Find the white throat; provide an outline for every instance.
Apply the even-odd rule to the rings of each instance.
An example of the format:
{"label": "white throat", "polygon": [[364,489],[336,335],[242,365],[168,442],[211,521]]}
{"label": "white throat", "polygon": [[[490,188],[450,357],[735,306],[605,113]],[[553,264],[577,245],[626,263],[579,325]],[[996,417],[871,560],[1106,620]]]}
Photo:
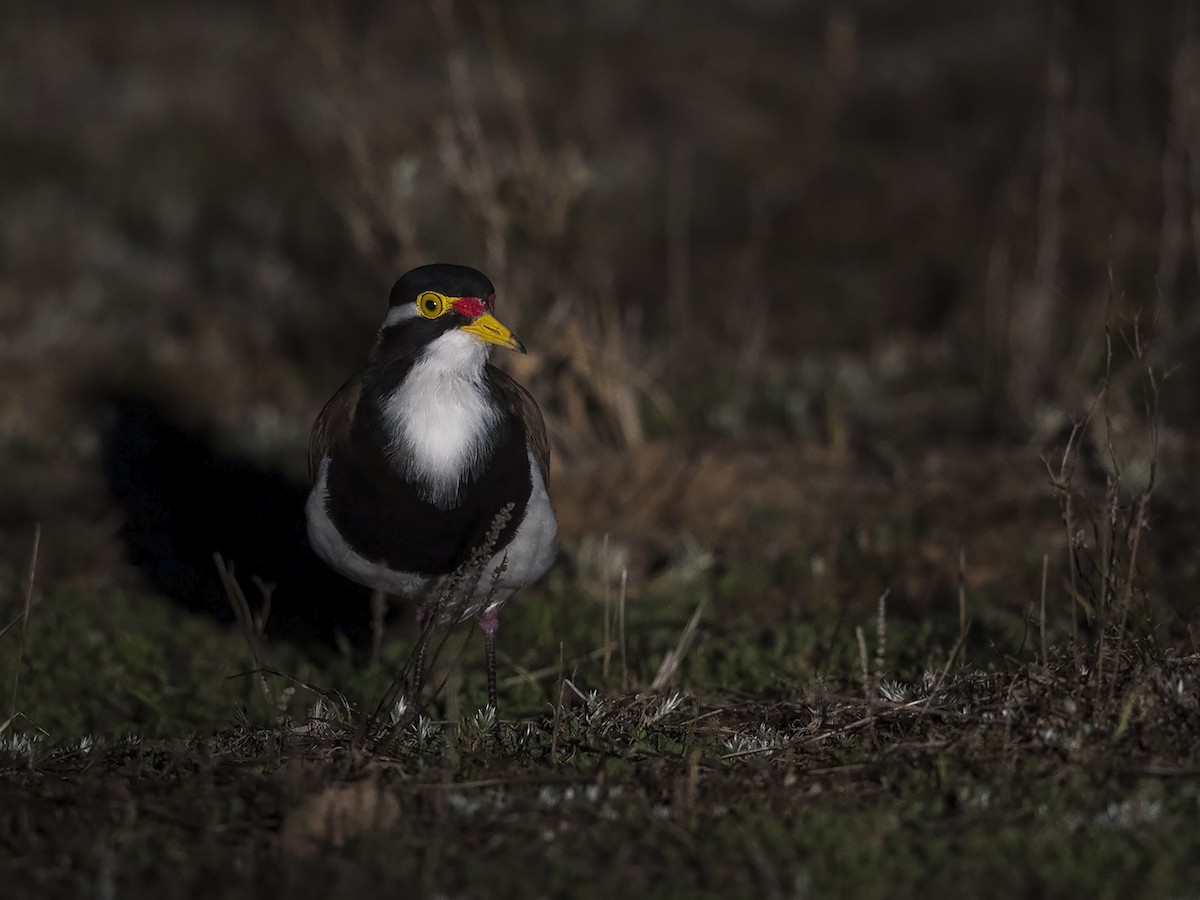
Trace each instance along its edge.
{"label": "white throat", "polygon": [[423,499],[445,510],[457,505],[462,483],[478,472],[492,450],[492,433],[499,414],[491,405],[484,379],[484,369],[489,347],[470,334],[455,330],[442,335],[429,345],[402,382],[384,401],[382,411],[390,439],[390,451],[406,477],[418,484]]}

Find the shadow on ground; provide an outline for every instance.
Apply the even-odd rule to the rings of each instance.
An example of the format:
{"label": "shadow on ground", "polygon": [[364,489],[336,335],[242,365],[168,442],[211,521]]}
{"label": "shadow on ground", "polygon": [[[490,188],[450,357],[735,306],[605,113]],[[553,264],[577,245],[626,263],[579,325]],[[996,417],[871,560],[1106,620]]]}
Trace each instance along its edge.
{"label": "shadow on ground", "polygon": [[355,644],[366,642],[370,629],[368,593],[331,572],[314,554],[307,539],[303,514],[308,485],[254,462],[217,449],[212,434],[176,422],[163,401],[130,394],[108,394],[105,399],[110,415],[102,446],[106,487],[125,514],[121,535],[129,561],[141,569],[153,590],[191,610],[231,623],[235,617],[217,572],[214,552],[231,564],[251,606],[257,608],[263,596],[255,580],[275,586],[264,633],[304,642],[333,642],[341,635]]}

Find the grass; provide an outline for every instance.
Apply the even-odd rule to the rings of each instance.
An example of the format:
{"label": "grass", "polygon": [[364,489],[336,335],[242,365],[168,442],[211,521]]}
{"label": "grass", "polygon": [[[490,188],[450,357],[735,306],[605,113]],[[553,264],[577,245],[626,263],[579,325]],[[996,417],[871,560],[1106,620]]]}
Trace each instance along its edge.
{"label": "grass", "polygon": [[[0,81],[40,86],[0,102],[10,140],[0,150],[0,364],[12,389],[0,395],[0,881],[3,896],[659,896],[1182,897],[1200,884],[1200,659],[1197,655],[1197,413],[1195,277],[1188,226],[1197,22],[1177,10],[1071,12],[881,3],[858,13],[785,3],[594,4],[575,15],[538,1],[227,9],[133,3],[101,14],[28,7],[23,39],[0,56]],[[417,640],[412,622],[395,615],[373,642],[326,634],[337,581],[295,554],[304,435],[323,399],[361,359],[397,272],[435,257],[479,264],[498,284],[503,313],[533,352],[504,361],[544,404],[556,451],[553,491],[566,545],[561,564],[503,611],[499,715],[487,711],[481,637],[468,625],[436,636],[426,709],[396,707],[393,687]],[[212,551],[277,585],[265,635],[252,582],[239,631],[223,606]],[[43,523],[34,583],[27,563],[34,522]]]}
{"label": "grass", "polygon": [[[545,585],[505,608],[500,720],[481,710],[485,692],[478,634],[459,626],[435,658],[432,680],[443,688],[419,718],[378,706],[416,637],[397,625],[384,638],[377,666],[351,647],[319,651],[279,641],[263,642],[264,665],[289,676],[267,675],[267,696],[247,670],[250,653],[236,631],[142,593],[47,591],[31,613],[24,654],[4,653],[4,683],[20,663],[19,719],[0,738],[0,871],[18,895],[146,890],[168,898],[216,888],[226,896],[250,896],[268,886],[294,897],[420,889],[422,895],[497,896],[557,895],[729,896],[1175,896],[1196,882],[1200,856],[1200,657],[1177,652],[1155,634],[1130,636],[1099,690],[1079,670],[1082,645],[1055,630],[1046,661],[1034,649],[969,665],[927,624],[892,615],[839,625],[822,610],[791,613],[768,627],[733,602],[768,578],[766,569],[706,576],[688,587],[628,601],[629,691],[618,665],[603,668],[603,602],[557,569]],[[644,690],[700,600],[705,613],[671,688]],[[1018,647],[1016,634],[989,638]],[[870,647],[861,661],[856,629]]]}
{"label": "grass", "polygon": [[[218,882],[229,896],[247,895],[269,882],[296,896],[333,896],[421,884],[423,892],[499,896],[527,895],[533,871],[539,892],[606,897],[619,890],[651,896],[853,893],[858,896],[955,895],[1166,896],[1185,888],[1196,876],[1200,792],[1194,773],[1138,758],[1148,742],[1163,753],[1193,754],[1195,660],[1170,671],[1187,689],[1177,692],[1168,678],[1130,723],[1088,722],[1068,709],[1062,672],[951,679],[927,707],[810,694],[800,701],[702,701],[690,696],[616,696],[483,729],[471,721],[414,726],[387,748],[363,747],[354,722],[243,724],[203,738],[101,740],[13,761],[5,779],[5,833],[8,861],[43,891],[67,884],[147,888],[176,897]],[[1177,742],[1168,749],[1155,734],[1173,733]]]}

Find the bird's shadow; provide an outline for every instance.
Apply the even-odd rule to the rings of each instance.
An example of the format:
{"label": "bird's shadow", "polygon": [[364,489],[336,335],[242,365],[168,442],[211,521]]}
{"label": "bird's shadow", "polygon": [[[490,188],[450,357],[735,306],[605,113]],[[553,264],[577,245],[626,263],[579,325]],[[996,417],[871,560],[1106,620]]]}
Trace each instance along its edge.
{"label": "bird's shadow", "polygon": [[177,422],[163,401],[140,395],[107,393],[101,400],[106,413],[103,449],[104,475],[109,492],[125,514],[121,532],[128,560],[140,569],[154,591],[188,609],[228,623],[235,620],[232,606],[220,579],[213,555],[218,552],[233,569],[250,606],[259,607],[261,593],[258,582],[274,586],[264,633],[303,642],[334,643],[341,639],[360,646],[371,636],[370,607],[368,593],[332,572],[314,553],[307,538],[304,515],[308,486],[285,474],[219,449],[211,432]]}

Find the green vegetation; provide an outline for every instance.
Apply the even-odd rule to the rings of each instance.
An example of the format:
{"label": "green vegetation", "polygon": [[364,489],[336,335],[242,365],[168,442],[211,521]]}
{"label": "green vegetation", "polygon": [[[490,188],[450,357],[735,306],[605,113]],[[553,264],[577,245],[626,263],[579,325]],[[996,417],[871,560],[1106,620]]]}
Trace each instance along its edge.
{"label": "green vegetation", "polygon": [[[268,883],[293,896],[339,896],[362,888],[501,897],[524,895],[534,875],[540,892],[581,896],[802,895],[911,896],[1163,896],[1176,894],[1200,874],[1200,789],[1194,754],[1200,734],[1200,658],[1173,654],[1160,638],[1129,640],[1101,682],[1078,675],[1088,645],[1055,643],[1044,663],[1034,651],[981,666],[963,664],[925,624],[885,617],[876,621],[837,623],[827,614],[795,613],[767,627],[724,599],[761,587],[766,569],[742,569],[673,593],[627,601],[625,670],[616,627],[604,653],[604,603],[559,573],[508,608],[501,647],[510,657],[499,722],[478,708],[485,695],[478,637],[468,625],[437,635],[431,680],[441,688],[426,711],[383,702],[414,641],[396,625],[372,664],[365,649],[309,650],[285,641],[263,642],[266,678],[260,682],[238,630],[172,609],[151,595],[49,591],[32,611],[25,637],[16,719],[2,737],[5,866],[35,894],[71,883],[96,891],[151,888],[166,897],[220,882],[222,894],[248,897]],[[688,606],[703,600],[705,613],[669,687],[645,689],[685,627]],[[5,683],[11,684],[19,624],[5,635]],[[864,661],[854,635],[859,627],[869,647]]]}

